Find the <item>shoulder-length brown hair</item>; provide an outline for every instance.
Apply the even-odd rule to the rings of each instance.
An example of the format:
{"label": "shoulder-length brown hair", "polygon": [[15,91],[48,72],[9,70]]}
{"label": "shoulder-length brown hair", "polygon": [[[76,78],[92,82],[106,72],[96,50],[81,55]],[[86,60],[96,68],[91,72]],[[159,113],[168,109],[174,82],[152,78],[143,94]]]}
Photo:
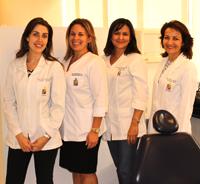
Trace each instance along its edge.
{"label": "shoulder-length brown hair", "polygon": [[[192,59],[193,54],[192,50],[193,44],[193,39],[190,34],[189,31],[185,25],[179,21],[175,20],[173,20],[169,22],[164,24],[161,29],[161,37],[160,35],[161,43],[162,47],[164,48],[163,44],[163,40],[165,35],[165,31],[167,28],[171,28],[176,30],[176,31],[180,32],[182,37],[183,43],[182,48],[181,46],[181,51],[185,57],[186,56],[188,59]],[[168,55],[168,54],[166,51],[160,55],[163,57],[167,57]]]}
{"label": "shoulder-length brown hair", "polygon": [[91,41],[92,42],[88,43],[87,47],[89,51],[97,55],[98,55],[98,52],[96,43],[96,39],[94,29],[90,21],[86,19],[80,18],[78,18],[73,21],[72,21],[67,30],[66,35],[66,39],[67,49],[66,53],[64,57],[64,60],[66,60],[70,58],[73,54],[73,51],[71,47],[70,46],[69,41],[69,37],[71,30],[72,26],[76,25],[77,24],[81,25],[85,30],[88,36],[89,38],[90,36]]}
{"label": "shoulder-length brown hair", "polygon": [[104,50],[105,55],[107,56],[111,55],[114,51],[115,48],[112,42],[112,35],[119,30],[125,25],[129,28],[130,34],[130,40],[124,53],[126,55],[133,53],[139,53],[140,55],[140,52],[137,46],[137,42],[136,38],[135,31],[132,24],[128,19],[123,18],[119,18],[112,22],[112,23],[109,29],[109,31],[106,44]]}

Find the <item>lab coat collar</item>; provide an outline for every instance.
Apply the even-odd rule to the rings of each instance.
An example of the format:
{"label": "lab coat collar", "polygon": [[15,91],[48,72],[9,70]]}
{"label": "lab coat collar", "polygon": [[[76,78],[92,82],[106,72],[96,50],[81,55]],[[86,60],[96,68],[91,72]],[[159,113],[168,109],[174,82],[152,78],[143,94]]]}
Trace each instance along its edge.
{"label": "lab coat collar", "polygon": [[[73,69],[77,67],[84,62],[87,62],[87,58],[91,56],[89,55],[93,55],[92,54],[91,52],[88,52],[83,55],[76,61],[70,65],[69,72],[71,68],[72,69]],[[63,62],[65,67],[65,69],[67,69],[69,64],[72,57],[72,56],[65,62]]]}
{"label": "lab coat collar", "polygon": [[33,74],[36,73],[40,72],[44,67],[47,63],[46,59],[42,56],[41,55],[39,62],[34,71]]}
{"label": "lab coat collar", "polygon": [[114,64],[111,65],[110,63],[110,59],[111,55],[107,57],[106,62],[106,64],[110,67],[115,67],[119,65],[123,65],[124,61],[124,59],[125,55],[123,53],[117,60]]}
{"label": "lab coat collar", "polygon": [[[185,57],[187,56],[185,56],[181,53],[176,59],[173,63],[172,62],[169,68],[169,72],[171,69],[173,70],[177,68],[185,62],[189,60]],[[165,62],[166,63],[168,59],[168,56]]]}
{"label": "lab coat collar", "polygon": [[17,59],[16,63],[16,67],[18,71],[19,70],[22,71],[26,73],[27,72],[26,61],[27,56],[26,55],[22,57]]}
{"label": "lab coat collar", "polygon": [[[186,56],[185,56],[181,53],[176,59],[173,63],[171,63],[166,72],[167,73],[174,70],[184,63],[187,62],[188,62],[188,60]],[[168,60],[168,57],[166,57],[165,59],[164,57],[164,62],[162,63],[163,65],[163,67],[161,67],[161,72],[164,66]]]}
{"label": "lab coat collar", "polygon": [[[23,71],[25,73],[27,73],[26,61],[27,59],[27,53],[26,55],[20,58],[19,57],[16,63],[16,66],[18,70]],[[47,63],[44,57],[42,56],[41,55],[39,62],[34,71],[32,74],[37,73],[40,71],[41,71],[41,70]]]}

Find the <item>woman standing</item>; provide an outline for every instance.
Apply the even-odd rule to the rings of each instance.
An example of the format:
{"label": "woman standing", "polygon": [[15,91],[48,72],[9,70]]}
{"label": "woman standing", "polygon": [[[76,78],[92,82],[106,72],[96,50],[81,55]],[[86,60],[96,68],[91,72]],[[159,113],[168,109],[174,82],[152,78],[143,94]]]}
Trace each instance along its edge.
{"label": "woman standing", "polygon": [[107,110],[107,89],[106,74],[102,59],[97,54],[97,48],[96,46],[94,30],[91,23],[86,19],[75,19],[69,26],[66,35],[67,45],[68,47],[64,63],[67,88],[66,97],[66,109],[62,130],[63,145],[60,152],[60,166],[72,172],[73,180],[74,184],[94,184],[98,183],[97,178],[95,173],[97,165],[98,151],[100,143],[100,137],[103,132],[103,127],[101,124],[102,117],[104,117]]}
{"label": "woman standing", "polygon": [[[193,108],[193,105],[197,88],[197,72],[194,65],[191,61],[193,53],[192,54],[193,39],[190,34],[186,26],[182,23],[176,20],[164,24],[161,29],[161,44],[165,51],[162,55],[163,59],[157,72],[155,76],[153,89],[152,110],[151,117],[153,116],[156,111],[161,109],[169,111],[170,113],[174,115],[179,125],[179,130],[177,131],[191,133],[191,124],[190,120]],[[152,117],[149,125],[149,133],[154,133],[155,131],[152,124]]]}
{"label": "woman standing", "polygon": [[144,119],[141,121],[141,117],[146,107],[147,99],[147,69],[138,49],[134,29],[130,21],[126,19],[120,18],[112,23],[110,27],[106,45],[104,49],[105,57],[104,57],[107,67],[108,74],[109,108],[106,118],[106,122],[108,129],[106,133],[109,148],[115,165],[117,169],[118,178],[120,184],[129,184],[133,183],[132,176],[133,176],[134,160],[138,139],[142,134],[146,133],[146,129]]}
{"label": "woman standing", "polygon": [[30,159],[33,154],[34,157],[35,169],[37,181],[38,184],[53,184],[53,170],[58,148],[60,147],[62,143],[59,130],[64,114],[65,88],[65,81],[63,68],[56,58],[51,56],[53,31],[48,22],[41,18],[34,18],[29,22],[24,31],[21,40],[21,45],[19,50],[16,55],[16,59],[9,65],[5,89],[4,101],[5,109],[5,114],[8,124],[8,130],[7,143],[9,147],[8,154],[7,167],[6,184],[20,184],[24,183],[25,178]]}

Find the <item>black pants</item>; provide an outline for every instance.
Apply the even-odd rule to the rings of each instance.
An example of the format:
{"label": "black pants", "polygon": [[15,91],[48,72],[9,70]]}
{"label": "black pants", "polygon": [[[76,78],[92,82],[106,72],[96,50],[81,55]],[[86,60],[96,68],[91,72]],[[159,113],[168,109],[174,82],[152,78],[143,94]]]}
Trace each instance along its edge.
{"label": "black pants", "polygon": [[28,166],[32,155],[33,153],[34,158],[35,170],[36,174],[37,184],[53,184],[53,171],[56,157],[58,149],[49,150],[45,151],[32,152],[26,153],[28,152],[24,152],[20,149],[13,149],[9,148],[8,153],[7,165],[6,184],[24,184]]}

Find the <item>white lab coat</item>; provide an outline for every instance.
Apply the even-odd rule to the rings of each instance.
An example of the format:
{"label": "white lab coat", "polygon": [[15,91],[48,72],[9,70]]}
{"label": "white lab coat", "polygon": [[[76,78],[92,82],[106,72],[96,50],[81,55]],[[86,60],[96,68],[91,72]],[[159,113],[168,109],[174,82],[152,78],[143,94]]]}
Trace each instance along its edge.
{"label": "white lab coat", "polygon": [[[95,55],[90,52],[88,52],[70,66],[69,70],[65,72],[67,89],[66,96],[66,106],[65,115],[61,130],[62,134],[63,141],[85,141],[88,134],[92,127],[93,117],[104,117],[107,110],[108,103],[107,94],[107,84],[105,66],[103,67],[104,62],[99,56]],[[105,131],[103,121],[101,124],[101,130],[99,136]],[[70,57],[64,64],[66,71],[70,61]]]}
{"label": "white lab coat", "polygon": [[62,122],[64,116],[65,96],[66,87],[65,82],[64,71],[60,63],[53,61],[46,61],[42,55],[37,66],[30,76],[28,77],[26,64],[26,60],[27,56],[17,59],[10,63],[8,70],[6,81],[4,96],[4,109],[8,127],[7,143],[11,148],[16,149],[20,147],[15,136],[22,132],[25,136],[29,137],[31,141],[35,140],[46,133],[50,135],[51,138],[42,150],[46,150],[53,149],[58,147],[62,145],[61,137],[59,132],[59,128]]}
{"label": "white lab coat", "polygon": [[[135,54],[123,55],[112,65],[110,65],[110,56],[106,57],[104,55],[104,59],[107,66],[108,81],[109,101],[109,109],[105,119],[107,126],[107,130],[105,136],[107,140],[123,140],[127,139],[127,134],[132,120],[134,109],[145,110],[146,108],[148,94],[147,90],[147,67],[140,54],[134,53]],[[139,124],[139,132],[138,136],[141,136],[146,133],[146,129],[144,115]]]}
{"label": "white lab coat", "polygon": [[148,131],[150,133],[154,133],[156,132],[153,127],[152,120],[153,115],[156,111],[161,109],[166,110],[173,114],[177,121],[179,125],[178,132],[184,132],[191,133],[191,124],[190,120],[193,108],[193,105],[197,88],[197,72],[194,64],[181,53],[178,58],[172,63],[168,67],[161,76],[162,69],[163,71],[164,66],[168,59],[167,57],[163,59],[157,72],[155,76],[153,88],[152,110],[150,118],[149,126]]}

